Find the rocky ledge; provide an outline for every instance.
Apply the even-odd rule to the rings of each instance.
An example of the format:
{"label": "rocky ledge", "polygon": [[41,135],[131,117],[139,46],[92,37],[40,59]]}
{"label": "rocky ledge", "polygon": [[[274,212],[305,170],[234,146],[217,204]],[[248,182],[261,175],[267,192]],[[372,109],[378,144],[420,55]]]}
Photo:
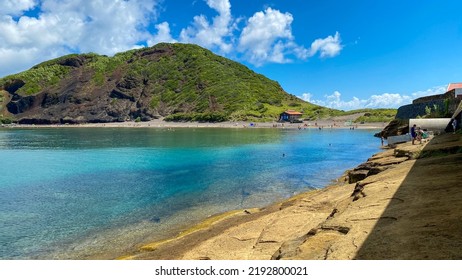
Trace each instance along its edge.
{"label": "rocky ledge", "polygon": [[390,149],[373,156],[365,163],[359,166],[355,171],[364,170],[362,179],[351,181],[351,175],[340,179],[337,185],[299,195],[288,200],[263,209],[252,209],[214,217],[175,238],[147,245],[125,258],[132,259],[237,259],[241,260],[254,259],[262,260],[301,259],[325,260],[332,259],[462,259],[462,193],[461,189],[462,173],[462,133],[438,136],[423,145],[400,144],[396,149]]}

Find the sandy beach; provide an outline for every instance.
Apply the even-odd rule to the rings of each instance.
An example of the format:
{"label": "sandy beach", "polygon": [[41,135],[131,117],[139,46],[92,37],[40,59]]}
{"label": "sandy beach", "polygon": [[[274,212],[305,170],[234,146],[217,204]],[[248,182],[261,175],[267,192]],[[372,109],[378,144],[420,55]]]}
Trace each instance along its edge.
{"label": "sandy beach", "polygon": [[354,123],[350,125],[346,122],[350,119],[347,117],[336,117],[338,118],[324,119],[313,121],[305,121],[301,123],[259,122],[246,122],[242,121],[234,122],[205,123],[203,122],[168,122],[161,119],[157,119],[146,122],[139,122],[129,121],[125,122],[105,123],[66,124],[34,125],[22,125],[20,124],[6,125],[8,127],[31,128],[36,127],[102,127],[116,128],[121,127],[146,128],[279,128],[283,129],[314,128],[316,129],[323,128],[327,129],[332,128],[340,128],[347,129],[351,128],[358,129],[383,129],[388,123]]}
{"label": "sandy beach", "polygon": [[462,134],[444,134],[420,145],[405,143],[372,156],[365,164],[359,166],[356,170],[369,170],[366,178],[357,182],[349,183],[347,173],[332,186],[298,195],[285,201],[260,209],[244,209],[214,216],[186,230],[175,237],[144,245],[118,259],[182,259],[193,260],[226,259],[249,260],[310,259],[319,260],[338,259],[342,260],[355,259],[461,259],[462,234],[462,194],[459,189],[462,178]]}

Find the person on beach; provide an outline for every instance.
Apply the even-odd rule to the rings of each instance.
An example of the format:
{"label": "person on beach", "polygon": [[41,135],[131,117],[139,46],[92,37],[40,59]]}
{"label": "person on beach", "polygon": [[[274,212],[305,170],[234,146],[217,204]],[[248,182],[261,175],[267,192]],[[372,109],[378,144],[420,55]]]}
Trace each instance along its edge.
{"label": "person on beach", "polygon": [[417,127],[416,131],[415,129],[415,133],[416,135],[415,140],[419,141],[419,144],[422,144],[423,134],[423,130],[419,127]]}
{"label": "person on beach", "polygon": [[417,135],[416,132],[416,124],[414,124],[411,129],[410,131],[412,140],[412,145],[416,144],[414,143]]}

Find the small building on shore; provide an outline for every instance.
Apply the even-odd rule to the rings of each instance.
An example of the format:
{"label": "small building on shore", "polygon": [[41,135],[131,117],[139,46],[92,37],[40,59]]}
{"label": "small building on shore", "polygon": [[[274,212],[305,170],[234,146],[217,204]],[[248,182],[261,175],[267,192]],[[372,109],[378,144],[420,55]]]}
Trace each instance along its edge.
{"label": "small building on shore", "polygon": [[300,122],[303,114],[297,111],[292,110],[288,110],[280,114],[279,122]]}
{"label": "small building on shore", "polygon": [[455,98],[462,100],[462,83],[451,83],[448,85],[447,92],[454,90]]}

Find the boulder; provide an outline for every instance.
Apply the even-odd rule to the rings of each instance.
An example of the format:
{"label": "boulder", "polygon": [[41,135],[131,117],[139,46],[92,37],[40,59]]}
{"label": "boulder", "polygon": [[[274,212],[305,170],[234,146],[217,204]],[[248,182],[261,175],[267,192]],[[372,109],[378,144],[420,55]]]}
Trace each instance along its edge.
{"label": "boulder", "polygon": [[349,172],[348,175],[349,180],[349,184],[355,183],[359,181],[363,180],[368,176],[369,172],[369,170],[364,169],[360,169],[358,170],[354,170]]}
{"label": "boulder", "polygon": [[408,133],[409,133],[409,125],[407,121],[398,119],[394,119],[396,120],[391,121],[382,131],[376,134],[375,135],[375,136],[380,138],[381,137],[387,138],[390,136],[395,136],[402,135]]}

